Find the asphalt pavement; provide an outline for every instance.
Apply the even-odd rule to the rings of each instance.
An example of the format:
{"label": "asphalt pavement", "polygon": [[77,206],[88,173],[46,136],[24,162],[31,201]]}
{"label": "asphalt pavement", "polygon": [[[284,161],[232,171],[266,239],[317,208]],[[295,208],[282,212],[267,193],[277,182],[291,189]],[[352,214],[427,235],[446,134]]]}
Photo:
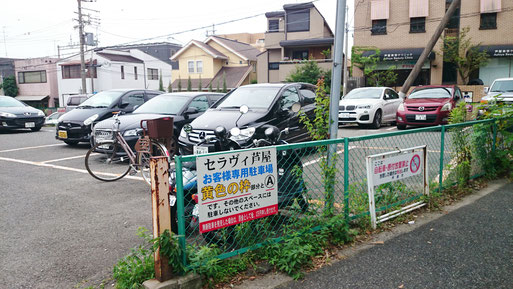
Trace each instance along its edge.
{"label": "asphalt pavement", "polygon": [[278,288],[307,288],[311,289],[350,288],[513,288],[513,182],[502,187],[471,203],[423,225],[409,232],[402,234],[387,241],[382,245],[375,245],[356,254],[317,271],[309,273],[303,280],[289,282]]}

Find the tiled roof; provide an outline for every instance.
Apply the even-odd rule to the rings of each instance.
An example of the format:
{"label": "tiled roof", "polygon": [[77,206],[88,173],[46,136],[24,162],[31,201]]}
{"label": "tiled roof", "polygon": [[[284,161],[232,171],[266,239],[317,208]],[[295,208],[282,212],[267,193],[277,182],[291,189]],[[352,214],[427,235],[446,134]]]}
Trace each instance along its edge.
{"label": "tiled roof", "polygon": [[139,59],[132,56],[126,55],[122,55],[106,53],[98,52],[97,55],[105,58],[112,61],[121,62],[144,63],[143,62],[143,61]]}
{"label": "tiled roof", "polygon": [[243,56],[249,60],[256,61],[257,57],[257,56],[260,52],[260,51],[249,44],[229,39],[216,36],[212,36],[211,39],[214,39],[218,41],[223,45],[226,46],[235,52]]}
{"label": "tiled roof", "polygon": [[215,49],[209,45],[199,41],[193,40],[192,41],[192,42],[206,50],[210,52],[214,57],[215,58],[224,59],[228,59],[228,57],[222,53]]}
{"label": "tiled roof", "polygon": [[[216,75],[212,80],[212,85],[215,89],[217,87],[217,83],[219,83],[221,89],[222,88],[223,82],[223,78],[226,77],[226,84],[228,89],[232,89],[238,87],[241,83],[246,77],[253,68],[252,66],[242,66],[238,67],[223,67]],[[208,83],[207,86],[208,88]]]}

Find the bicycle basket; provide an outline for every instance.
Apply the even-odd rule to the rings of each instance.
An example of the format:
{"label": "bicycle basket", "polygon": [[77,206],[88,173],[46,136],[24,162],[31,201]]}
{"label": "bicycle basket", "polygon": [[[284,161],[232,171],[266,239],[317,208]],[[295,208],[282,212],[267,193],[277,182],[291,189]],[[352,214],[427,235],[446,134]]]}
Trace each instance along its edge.
{"label": "bicycle basket", "polygon": [[165,117],[161,118],[149,120],[144,120],[140,122],[142,127],[142,122],[146,122],[147,126],[146,131],[147,129],[147,134],[149,138],[156,139],[160,139],[171,138],[173,135],[173,117]]}

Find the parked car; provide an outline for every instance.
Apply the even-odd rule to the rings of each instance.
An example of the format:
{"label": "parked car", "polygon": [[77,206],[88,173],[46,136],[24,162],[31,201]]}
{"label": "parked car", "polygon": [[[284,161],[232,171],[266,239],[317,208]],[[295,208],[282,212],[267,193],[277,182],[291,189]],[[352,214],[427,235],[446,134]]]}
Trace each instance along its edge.
{"label": "parked car", "polygon": [[86,100],[92,95],[89,94],[82,94],[78,95],[72,95],[68,97],[66,104],[65,110],[66,112],[70,111],[74,109],[80,104]]}
{"label": "parked car", "polygon": [[487,103],[496,98],[500,101],[513,104],[513,78],[501,78],[495,80],[488,91],[487,95],[482,98],[482,103]]}
{"label": "parked car", "polygon": [[[313,117],[315,105],[315,85],[300,83],[282,83],[278,84],[255,84],[242,86],[228,93],[202,115],[180,131],[179,146],[182,154],[192,154],[195,146],[207,137],[214,136],[215,127],[222,126],[228,131],[235,127],[240,128],[240,132],[237,136],[231,135],[231,139],[238,143],[239,147],[248,147],[255,138],[263,138],[266,125],[274,125],[281,130],[287,127],[291,128],[290,132],[284,140],[288,142],[297,142],[309,140],[310,136],[304,126],[300,124],[298,113],[291,110],[293,104],[300,103],[303,110],[309,117]],[[250,110],[242,115],[239,108],[244,105]],[[214,151],[214,146],[208,146],[209,151]]]}
{"label": "parked car", "polygon": [[9,129],[28,128],[34,131],[39,131],[44,123],[45,116],[44,112],[38,109],[32,107],[12,97],[8,96],[4,96],[0,95],[0,129]]}
{"label": "parked car", "polygon": [[80,142],[90,142],[91,129],[94,122],[97,122],[110,117],[116,113],[127,113],[131,112],[136,108],[148,100],[163,93],[159,91],[131,89],[113,89],[111,90],[103,91],[92,96],[72,110],[66,113],[60,117],[56,130],[56,139],[64,141],[67,145],[75,145]]}
{"label": "parked car", "polygon": [[351,90],[347,95],[340,100],[339,105],[339,123],[356,123],[361,126],[366,125],[370,125],[374,128],[379,128],[382,123],[395,122],[397,109],[403,100],[398,95],[393,89],[385,87],[368,87],[364,88],[359,88]]}
{"label": "parked car", "polygon": [[63,112],[54,112],[45,118],[44,125],[57,125],[59,117],[63,115],[65,113]]}
{"label": "parked car", "polygon": [[[176,153],[176,140],[180,131],[185,124],[189,123],[206,111],[206,110],[225,94],[220,93],[204,92],[178,92],[176,93],[168,93],[159,95],[150,100],[136,109],[133,113],[119,116],[120,124],[119,130],[129,145],[134,149],[135,144],[142,134],[141,120],[146,120],[160,118],[164,116],[171,116],[174,118],[173,123],[174,138],[172,141],[170,154]],[[111,138],[114,120],[111,118],[99,122],[94,126],[93,130],[94,140],[101,139]]]}
{"label": "parked car", "polygon": [[421,126],[447,124],[448,123],[450,111],[455,107],[457,103],[463,99],[461,91],[456,85],[432,85],[428,86],[423,86],[415,88],[399,107],[397,111],[397,129],[405,129],[408,125]]}

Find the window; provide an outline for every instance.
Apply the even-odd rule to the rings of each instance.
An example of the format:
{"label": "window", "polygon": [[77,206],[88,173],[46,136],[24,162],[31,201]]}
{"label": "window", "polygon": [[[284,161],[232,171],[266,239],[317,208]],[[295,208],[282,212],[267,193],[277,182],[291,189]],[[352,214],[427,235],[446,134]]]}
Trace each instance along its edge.
{"label": "window", "polygon": [[158,69],[149,68],[147,69],[148,73],[148,79],[151,80],[158,80],[159,78],[158,73]]}
{"label": "window", "polygon": [[189,105],[189,108],[194,108],[198,109],[199,112],[203,112],[207,110],[209,106],[208,100],[206,96],[201,96],[194,98]]}
{"label": "window", "polygon": [[279,32],[279,21],[278,19],[268,20],[268,32]]}
{"label": "window", "polygon": [[268,64],[268,69],[271,70],[279,70],[279,62],[272,62]]}
{"label": "window", "polygon": [[413,18],[410,18],[410,33],[421,33],[425,32],[425,17],[417,17]]}
{"label": "window", "polygon": [[284,92],[280,101],[280,106],[282,110],[287,110],[291,108],[293,104],[300,101],[298,93],[296,89],[292,87],[290,87]]}
{"label": "window", "polygon": [[[80,65],[64,65],[61,67],[62,73],[62,78],[65,79],[70,79],[81,78],[80,71]],[[91,75],[93,78],[97,78],[97,71],[95,66],[87,66],[86,75],[87,78],[91,78]]]}
{"label": "window", "polygon": [[309,51],[307,50],[299,50],[297,51],[293,51],[292,55],[292,59],[297,59],[304,60],[309,58]]}
{"label": "window", "polygon": [[135,92],[126,95],[122,97],[121,102],[121,108],[126,109],[134,109],[132,108],[138,105],[142,105],[144,102],[144,94],[141,92]]}
{"label": "window", "polygon": [[137,80],[138,78],[137,68],[138,67],[134,66],[134,79]]}
{"label": "window", "polygon": [[198,73],[202,73],[203,71],[203,62],[201,61],[196,61],[196,72]]}
{"label": "window", "polygon": [[46,71],[28,71],[26,72],[18,72],[18,81],[20,84],[23,83],[43,83],[47,82],[46,75]]}
{"label": "window", "polygon": [[287,12],[286,16],[287,28],[287,32],[309,31],[310,25],[310,9],[308,8],[309,9],[295,10],[294,10]]}
{"label": "window", "polygon": [[124,66],[121,66],[121,79],[125,79],[124,68]]}
{"label": "window", "polygon": [[481,13],[480,16],[480,29],[497,29],[497,13]]}
{"label": "window", "polygon": [[387,22],[387,20],[385,19],[381,19],[379,20],[372,20],[372,25],[371,34],[374,35],[383,35],[387,34],[386,28]]}
{"label": "window", "polygon": [[190,73],[194,73],[194,61],[188,61],[188,72]]}

